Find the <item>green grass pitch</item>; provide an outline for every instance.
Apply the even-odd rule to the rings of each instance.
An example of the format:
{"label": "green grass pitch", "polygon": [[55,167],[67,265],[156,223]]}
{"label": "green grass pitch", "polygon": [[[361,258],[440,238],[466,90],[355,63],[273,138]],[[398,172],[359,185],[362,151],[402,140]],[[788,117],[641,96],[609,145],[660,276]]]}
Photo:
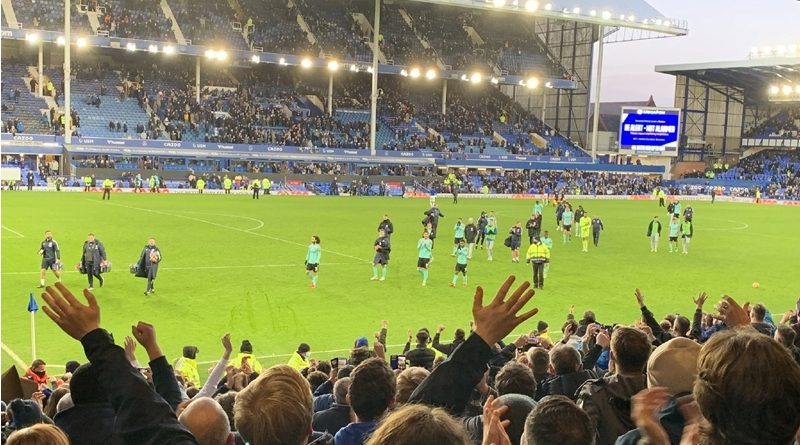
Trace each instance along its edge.
{"label": "green grass pitch", "polygon": [[[511,223],[528,219],[534,201],[498,199],[464,199],[456,206],[443,197],[438,202],[446,217],[441,220],[428,286],[422,289],[416,267],[416,245],[428,199],[321,197],[268,197],[255,201],[244,195],[161,195],[115,194],[110,202],[100,201],[100,194],[2,192],[2,368],[13,364],[12,352],[29,364],[31,354],[27,300],[32,290],[42,306],[37,288],[40,259],[36,254],[45,229],[51,229],[62,250],[66,284],[76,292],[86,285],[86,277],[74,271],[86,233],[93,232],[105,245],[114,270],[106,275],[107,285],[95,291],[102,309],[102,326],[113,333],[119,344],[139,319],[155,324],[161,346],[170,361],[180,356],[182,345],[199,345],[199,361],[216,361],[220,353],[219,336],[231,331],[236,349],[243,338],[250,339],[258,356],[280,355],[262,360],[266,363],[283,362],[301,341],[312,344],[312,356],[326,360],[344,352],[321,352],[346,349],[361,335],[371,338],[383,319],[389,320],[389,353],[399,353],[407,330],[446,324],[445,338],[450,338],[455,327],[468,327],[474,286],[482,285],[490,296],[509,273],[530,280],[530,266],[512,263],[502,240]],[[695,234],[689,255],[669,254],[664,234],[658,254],[650,253],[645,231],[649,219],[657,213],[663,222],[666,213],[653,202],[573,200],[603,219],[606,228],[599,246],[582,255],[577,238],[565,245],[556,234],[550,274],[545,287],[528,306],[540,308],[540,314],[522,328],[533,329],[537,319],[549,320],[552,330],[558,330],[569,306],[575,304],[577,313],[592,308],[601,321],[634,322],[639,312],[632,290],[640,286],[657,317],[672,311],[690,315],[694,309],[691,299],[699,290],[710,293],[709,310],[724,292],[741,301],[762,302],[777,313],[794,306],[800,233],[793,228],[800,215],[800,208],[726,203],[695,203]],[[469,265],[469,288],[448,288],[453,269],[452,228],[458,217],[476,217],[481,210],[496,210],[500,228],[494,262],[487,262],[485,252],[478,250]],[[58,372],[68,359],[86,360],[79,343],[67,337],[40,311],[37,315],[37,353]],[[389,213],[395,228],[388,281],[370,282],[372,246],[382,214]],[[155,237],[164,255],[154,296],[144,297],[145,280],[133,277],[128,271],[149,236]],[[321,236],[323,255],[318,288],[311,290],[302,265],[311,234]],[[554,208],[545,208],[544,229],[555,230]],[[140,361],[147,361],[143,351],[138,351]]]}

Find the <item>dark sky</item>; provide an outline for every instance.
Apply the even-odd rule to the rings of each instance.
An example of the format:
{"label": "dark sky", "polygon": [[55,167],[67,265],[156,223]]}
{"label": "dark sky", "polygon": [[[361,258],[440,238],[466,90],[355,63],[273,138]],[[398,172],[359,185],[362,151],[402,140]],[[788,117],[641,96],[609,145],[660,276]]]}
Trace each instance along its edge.
{"label": "dark sky", "polygon": [[673,106],[674,96],[674,76],[655,73],[654,65],[741,60],[746,60],[752,47],[787,45],[791,43],[800,45],[800,1],[794,0],[649,0],[650,4],[668,17],[689,20],[689,35],[682,37],[605,45],[605,52],[601,96],[601,101],[619,101],[646,100],[652,93],[658,106]]}

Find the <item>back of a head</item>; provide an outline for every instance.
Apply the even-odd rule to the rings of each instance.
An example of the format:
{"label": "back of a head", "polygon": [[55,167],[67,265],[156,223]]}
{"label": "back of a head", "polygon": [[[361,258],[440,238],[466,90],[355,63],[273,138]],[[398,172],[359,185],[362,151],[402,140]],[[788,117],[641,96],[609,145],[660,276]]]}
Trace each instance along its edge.
{"label": "back of a head", "polygon": [[372,358],[363,362],[355,368],[351,374],[351,385],[349,391],[350,406],[360,421],[374,421],[381,417],[391,405],[395,398],[396,386],[394,373],[382,359]]}
{"label": "back of a head", "polygon": [[506,431],[511,441],[512,445],[519,445],[524,432],[525,421],[537,404],[533,398],[524,395],[516,394],[506,394],[499,397],[498,401],[509,409],[500,418],[501,421],[510,420],[510,425],[506,427]]}
{"label": "back of a head", "polygon": [[418,345],[427,345],[428,342],[430,337],[428,332],[425,330],[421,330],[417,332],[416,336],[416,340]]}
{"label": "back of a head", "polygon": [[405,406],[394,411],[383,420],[367,441],[365,445],[404,445],[408,444],[423,445],[470,445],[471,441],[462,423],[453,418],[444,410],[440,408],[433,408],[423,405],[414,404]]}
{"label": "back of a head", "polygon": [[311,387],[311,390],[314,391],[323,383],[328,380],[328,375],[320,371],[315,371],[308,374],[307,379]]}
{"label": "back of a head", "polygon": [[287,365],[278,365],[266,370],[255,380],[237,394],[234,406],[234,415],[236,429],[245,441],[253,445],[304,445],[310,432],[313,410],[313,400],[309,385],[299,372]]}
{"label": "back of a head", "polygon": [[787,348],[791,348],[794,344],[797,336],[797,333],[790,326],[782,324],[778,326],[776,330],[775,339],[780,343]]}
{"label": "back of a head", "polygon": [[459,328],[455,330],[454,338],[458,341],[464,341],[465,339],[465,332],[463,329]]}
{"label": "back of a head", "polygon": [[543,374],[548,372],[548,367],[550,363],[549,352],[545,349],[540,347],[536,347],[528,350],[526,354],[528,358],[528,362],[532,369],[535,374]]}
{"label": "back of a head", "polygon": [[221,407],[227,416],[231,431],[235,430],[234,417],[234,410],[233,410],[237,394],[239,394],[235,391],[231,390],[223,394],[219,394],[214,398]]}
{"label": "back of a head", "polygon": [[536,391],[536,383],[534,375],[532,371],[529,367],[517,362],[512,361],[505,364],[500,370],[495,378],[495,387],[500,395],[509,394],[519,394],[534,398]]}
{"label": "back of a head", "polygon": [[676,337],[658,346],[649,357],[647,364],[647,377],[648,387],[665,387],[670,394],[675,395],[691,392],[697,375],[697,361],[700,351],[700,345],[688,338]]}
{"label": "back of a head", "polygon": [[202,397],[193,400],[180,415],[178,420],[182,424],[189,430],[196,439],[199,445],[225,445],[231,437],[230,427],[226,413],[222,408],[215,400],[208,397]]}
{"label": "back of a head", "polygon": [[687,317],[678,315],[673,323],[675,334],[679,336],[683,336],[683,337],[687,336],[690,330],[691,326],[691,322]]}
{"label": "back of a head", "polygon": [[335,403],[343,405],[347,405],[347,396],[351,382],[351,380],[348,376],[337,380],[334,385],[333,390],[333,394]]}
{"label": "back of a head", "polygon": [[763,322],[766,316],[766,307],[762,304],[759,303],[752,306],[751,311],[752,317],[755,321],[759,322]]}
{"label": "back of a head", "polygon": [[70,445],[70,442],[65,433],[54,425],[46,424],[37,424],[30,427],[18,430],[11,434],[5,445]]}
{"label": "back of a head", "polygon": [[569,374],[578,371],[582,363],[580,352],[574,347],[566,345],[559,345],[550,350],[550,362],[552,365],[556,375],[560,375]]}
{"label": "back of a head", "polygon": [[352,365],[347,365],[338,369],[337,374],[337,379],[341,379],[347,377],[349,377],[355,367]]}
{"label": "back of a head", "polygon": [[402,404],[408,402],[412,393],[430,373],[427,369],[419,367],[410,367],[401,372],[397,377],[396,382],[396,404]]}
{"label": "back of a head", "polygon": [[786,349],[776,341],[749,328],[719,331],[702,347],[698,361],[698,376],[693,392],[701,413],[706,420],[701,430],[706,443],[713,445],[726,444],[789,444],[800,427],[800,367]]}
{"label": "back of a head", "polygon": [[638,329],[622,326],[615,329],[612,334],[610,348],[619,372],[626,373],[642,373],[649,357],[651,350],[651,345],[646,335]]}
{"label": "back of a head", "polygon": [[526,420],[521,444],[526,445],[593,445],[595,441],[595,430],[592,425],[589,416],[572,401],[564,396],[549,396],[542,399],[529,415]]}

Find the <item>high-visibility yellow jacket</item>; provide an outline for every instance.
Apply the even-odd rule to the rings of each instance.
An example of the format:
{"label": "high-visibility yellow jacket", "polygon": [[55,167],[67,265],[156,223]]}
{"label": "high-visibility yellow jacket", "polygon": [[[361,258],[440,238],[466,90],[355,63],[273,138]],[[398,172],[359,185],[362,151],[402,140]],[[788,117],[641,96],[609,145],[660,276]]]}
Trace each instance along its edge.
{"label": "high-visibility yellow jacket", "polygon": [[198,371],[197,362],[195,359],[185,358],[187,357],[182,357],[175,361],[174,367],[175,371],[180,373],[188,381],[186,382],[191,382],[194,386],[199,388],[200,384],[200,380]]}
{"label": "high-visibility yellow jacket", "polygon": [[540,244],[531,244],[527,251],[526,256],[526,260],[537,262],[544,262],[549,261],[550,257],[550,251],[548,247],[543,244],[539,243]]}
{"label": "high-visibility yellow jacket", "polygon": [[253,354],[247,353],[239,353],[234,359],[232,363],[233,366],[240,367],[243,359],[247,358],[251,368],[254,372],[259,373],[262,371],[263,367],[262,365]]}
{"label": "high-visibility yellow jacket", "polygon": [[296,351],[289,360],[287,364],[298,371],[304,368],[308,368],[309,364],[306,358],[301,355]]}
{"label": "high-visibility yellow jacket", "polygon": [[107,178],[103,182],[103,187],[106,188],[111,188],[114,186],[114,182],[112,180]]}

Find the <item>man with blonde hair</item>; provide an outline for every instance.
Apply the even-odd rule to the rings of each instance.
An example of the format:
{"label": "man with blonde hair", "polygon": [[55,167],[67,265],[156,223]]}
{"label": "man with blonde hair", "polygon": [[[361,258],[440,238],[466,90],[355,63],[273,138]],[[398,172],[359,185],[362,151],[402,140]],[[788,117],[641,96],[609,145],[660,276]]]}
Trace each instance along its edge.
{"label": "man with blonde hair", "polygon": [[246,443],[253,445],[300,445],[306,443],[312,431],[311,426],[313,411],[313,400],[309,384],[299,372],[287,365],[278,365],[266,370],[237,395],[234,405],[234,416],[236,428]]}

